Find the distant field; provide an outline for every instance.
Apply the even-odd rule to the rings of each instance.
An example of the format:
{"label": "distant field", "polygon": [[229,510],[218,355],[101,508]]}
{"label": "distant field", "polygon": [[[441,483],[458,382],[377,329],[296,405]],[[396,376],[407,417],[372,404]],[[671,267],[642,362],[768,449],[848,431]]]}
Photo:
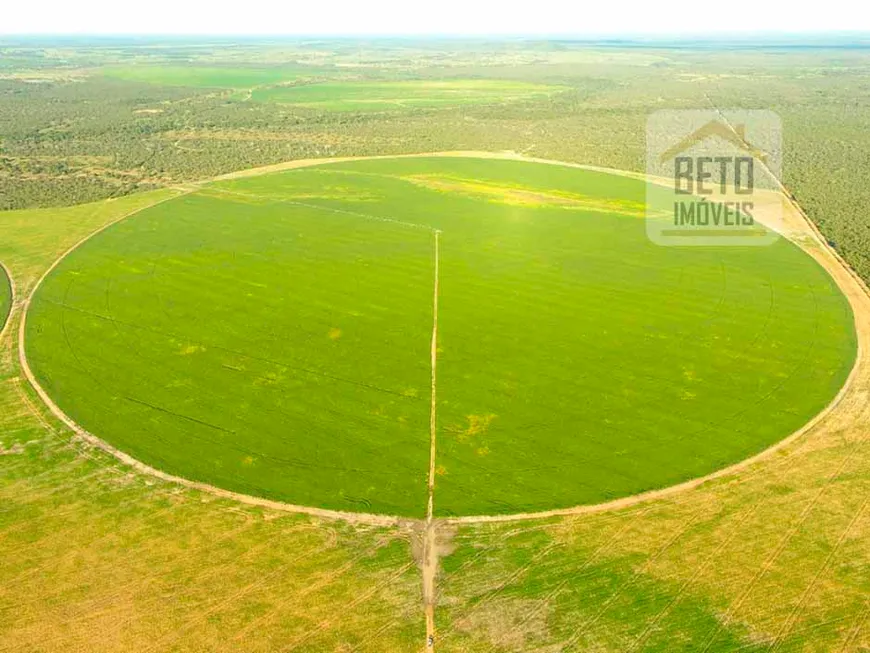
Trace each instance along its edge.
{"label": "distant field", "polygon": [[234,490],[308,505],[419,516],[425,512],[429,435],[429,341],[432,325],[433,229],[441,230],[436,511],[440,515],[510,513],[598,502],[697,477],[757,452],[797,429],[831,400],[849,373],[856,348],[850,308],[825,271],[788,241],[760,248],[660,248],[648,242],[641,217],[644,186],[640,181],[575,169],[509,161],[418,158],[334,164],[218,184],[152,208],[100,234],[62,262],[38,292],[28,317],[28,356],[40,381],[66,412],[96,434],[155,467]]}
{"label": "distant field", "polygon": [[11,308],[12,295],[10,282],[5,272],[1,266],[0,269],[0,331],[5,324]]}
{"label": "distant field", "polygon": [[416,107],[425,108],[507,102],[511,101],[539,99],[563,90],[563,87],[521,82],[482,80],[417,81],[327,83],[257,89],[252,96],[254,100],[269,102],[290,103],[318,109],[342,111],[380,111],[401,108]]}
{"label": "distant field", "polygon": [[249,88],[265,84],[274,84],[295,79],[300,73],[299,68],[287,67],[266,68],[217,66],[182,66],[135,65],[120,67],[109,67],[104,70],[104,74],[112,78],[169,86],[184,86],[208,88]]}

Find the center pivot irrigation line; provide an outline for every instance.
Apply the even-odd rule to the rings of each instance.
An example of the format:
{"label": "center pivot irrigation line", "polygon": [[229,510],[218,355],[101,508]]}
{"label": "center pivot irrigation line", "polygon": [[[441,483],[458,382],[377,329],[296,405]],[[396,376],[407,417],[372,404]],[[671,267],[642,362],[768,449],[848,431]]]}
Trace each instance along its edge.
{"label": "center pivot irrigation line", "polygon": [[438,561],[435,523],[434,518],[434,498],[436,467],[437,403],[437,361],[438,339],[438,311],[440,268],[440,241],[441,231],[436,229],[434,233],[434,273],[433,296],[433,324],[430,349],[431,379],[430,412],[430,447],[428,481],[427,487],[428,493],[426,520],[424,529],[422,570],[423,578],[423,592],[426,622],[426,648],[434,652],[435,625],[434,616],[436,595],[435,582]]}
{"label": "center pivot irrigation line", "polygon": [[436,442],[437,378],[438,318],[440,264],[440,230],[434,230],[434,273],[433,296],[433,323],[430,352],[431,378],[430,421],[429,425],[430,435],[430,454],[428,478],[428,491],[427,522],[431,522],[433,518],[434,506],[434,499]]}

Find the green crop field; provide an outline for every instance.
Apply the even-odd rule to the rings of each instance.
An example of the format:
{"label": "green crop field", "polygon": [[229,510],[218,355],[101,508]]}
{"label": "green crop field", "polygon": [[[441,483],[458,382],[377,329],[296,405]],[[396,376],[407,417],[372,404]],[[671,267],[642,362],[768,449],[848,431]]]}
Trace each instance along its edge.
{"label": "green crop field", "polygon": [[498,104],[512,101],[541,99],[563,90],[563,87],[524,82],[477,79],[471,80],[427,81],[353,82],[338,82],[256,89],[253,95],[253,100],[288,103],[326,110],[349,111],[381,111],[400,108],[415,107],[422,108],[484,104]]}
{"label": "green crop field", "polygon": [[857,346],[848,302],[820,266],[785,239],[769,247],[679,248],[654,246],[646,238],[643,217],[644,185],[638,180],[561,166],[465,158],[412,158],[334,164],[220,183],[155,206],[94,237],[62,262],[39,289],[28,315],[27,354],[40,382],[68,414],[90,431],[157,468],[229,489],[305,505],[415,516],[424,515],[429,454],[430,362],[436,229],[440,234],[436,514],[512,513],[599,502],[695,478],[756,453],[799,428],[833,399],[851,368]]}
{"label": "green crop field", "polygon": [[294,80],[300,73],[299,67],[266,67],[224,66],[187,66],[127,65],[129,66],[108,67],[102,72],[110,78],[168,86],[182,86],[206,88],[247,88],[267,84],[274,84]]}

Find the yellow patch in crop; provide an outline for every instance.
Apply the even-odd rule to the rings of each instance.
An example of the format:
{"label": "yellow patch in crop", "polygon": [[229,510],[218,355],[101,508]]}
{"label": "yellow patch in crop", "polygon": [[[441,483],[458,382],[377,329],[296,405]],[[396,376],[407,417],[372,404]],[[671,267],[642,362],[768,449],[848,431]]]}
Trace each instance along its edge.
{"label": "yellow patch in crop", "polygon": [[611,214],[619,214],[637,218],[646,218],[646,206],[643,202],[595,197],[580,194],[557,191],[549,191],[470,180],[461,178],[422,174],[403,177],[407,181],[436,191],[457,193],[497,203],[516,206],[533,207],[555,206],[570,209]]}
{"label": "yellow patch in crop", "polygon": [[242,459],[242,465],[247,467],[252,466],[254,462],[254,458],[251,456],[247,456]]}
{"label": "yellow patch in crop", "polygon": [[328,200],[332,199],[350,202],[373,202],[383,198],[378,194],[363,191],[357,187],[351,186],[331,186],[323,185],[318,188],[317,193],[305,192],[289,194],[287,198],[293,201],[322,200]]}
{"label": "yellow patch in crop", "polygon": [[447,474],[447,470],[445,466],[443,465],[438,465],[436,468],[435,472],[437,476],[444,476]]}
{"label": "yellow patch in crop", "polygon": [[403,397],[414,398],[418,397],[419,393],[418,389],[414,388],[406,388],[401,391],[401,394]]}
{"label": "yellow patch in crop", "polygon": [[551,598],[526,599],[517,597],[502,596],[489,601],[482,601],[473,609],[467,610],[454,624],[455,632],[464,633],[472,633],[492,650],[525,651],[535,650],[541,653],[551,653],[563,649],[558,645],[551,647],[539,647],[538,643],[544,641],[552,641],[553,635],[549,629],[550,616],[554,611]]}
{"label": "yellow patch in crop", "polygon": [[187,345],[183,346],[179,352],[180,355],[185,356],[205,351],[205,347],[198,345]]}
{"label": "yellow patch in crop", "polygon": [[447,427],[447,430],[456,434],[460,442],[465,442],[472,438],[478,437],[486,432],[492,422],[498,416],[493,414],[488,414],[484,415],[467,415],[467,425],[464,427],[457,426]]}
{"label": "yellow patch in crop", "polygon": [[273,202],[274,198],[265,197],[226,188],[212,187],[199,190],[198,195],[204,197],[217,198],[235,203],[257,206],[265,206]]}
{"label": "yellow patch in crop", "polygon": [[328,335],[329,339],[334,341],[340,339],[342,335],[342,330],[334,327],[329,330]]}

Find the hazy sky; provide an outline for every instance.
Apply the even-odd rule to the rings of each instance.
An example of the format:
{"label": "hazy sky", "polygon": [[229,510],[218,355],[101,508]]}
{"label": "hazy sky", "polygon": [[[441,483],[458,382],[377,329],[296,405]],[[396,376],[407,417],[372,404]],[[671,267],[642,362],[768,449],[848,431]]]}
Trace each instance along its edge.
{"label": "hazy sky", "polygon": [[625,0],[502,0],[368,0],[249,0],[228,2],[217,0],[146,0],[142,2],[121,2],[114,0],[8,0],[0,14],[0,33],[310,34],[591,34],[646,33],[700,35],[712,32],[823,31],[835,30],[870,31],[870,5],[863,0],[728,0],[724,2]]}

